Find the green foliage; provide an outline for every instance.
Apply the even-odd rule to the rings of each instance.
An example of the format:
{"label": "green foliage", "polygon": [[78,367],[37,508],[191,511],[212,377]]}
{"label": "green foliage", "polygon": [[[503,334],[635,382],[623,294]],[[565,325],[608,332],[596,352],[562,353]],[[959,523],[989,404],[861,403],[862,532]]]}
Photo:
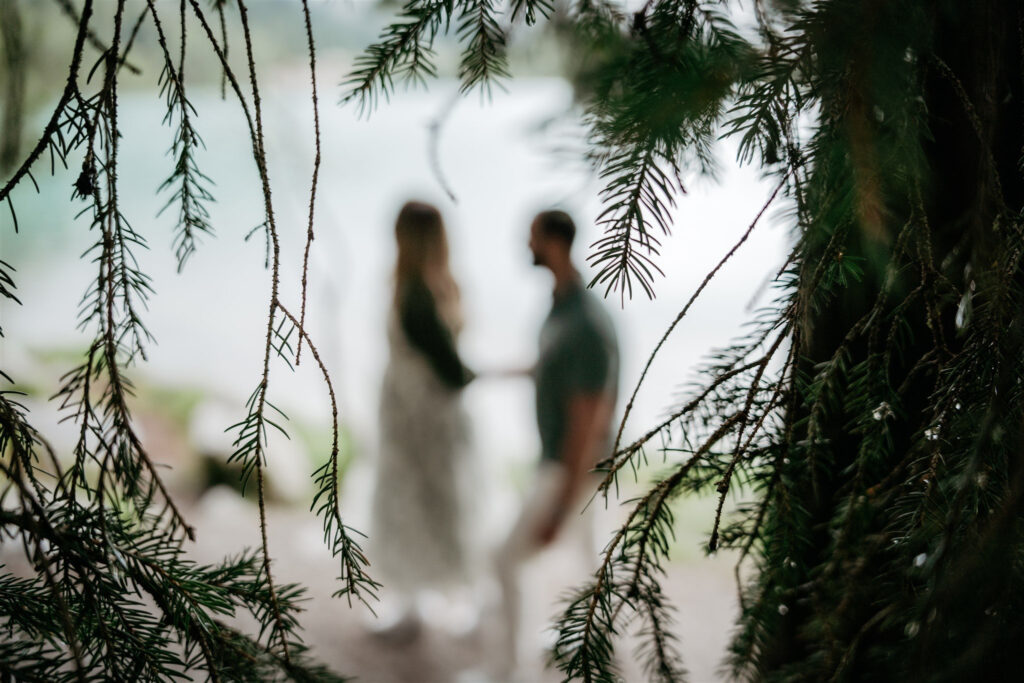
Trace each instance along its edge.
{"label": "green foliage", "polygon": [[[53,397],[79,434],[70,459],[52,450],[13,391],[0,392],[0,538],[22,547],[32,575],[23,579],[0,567],[0,675],[21,680],[245,680],[341,680],[309,657],[300,637],[301,586],[275,583],[267,543],[264,485],[268,426],[286,432],[269,397],[273,357],[291,368],[299,357],[290,340],[303,339],[323,375],[334,410],[332,450],[323,469],[315,473],[327,541],[340,565],[340,594],[368,602],[378,586],[365,572],[367,562],[351,529],[342,523],[337,500],[339,468],[338,419],[331,381],[303,322],[291,315],[278,296],[279,252],[263,144],[262,113],[245,2],[213,2],[221,22],[221,39],[216,38],[203,7],[197,0],[177,4],[180,42],[177,55],[172,55],[161,15],[169,6],[148,0],[133,25],[125,21],[126,0],[100,6],[85,0],[80,13],[69,3],[60,3],[78,29],[66,84],[39,141],[0,190],[18,227],[12,191],[32,175],[37,159],[46,154],[63,165],[82,164],[74,195],[96,238],[84,255],[98,269],[80,304],[79,325],[92,339]],[[198,237],[213,234],[206,205],[214,199],[195,154],[202,143],[193,125],[196,113],[187,97],[184,71],[187,29],[197,26],[216,55],[247,122],[266,211],[264,223],[272,292],[263,366],[235,444],[245,480],[255,483],[262,543],[258,549],[213,565],[199,565],[185,555],[194,533],[167,490],[136,429],[131,412],[133,389],[131,373],[152,342],[143,315],[153,289],[136,256],[148,243],[123,212],[119,195],[119,85],[129,52],[145,22],[152,22],[163,60],[157,83],[168,110],[164,122],[175,127],[170,174],[158,191],[171,191],[166,207],[177,207],[179,219],[173,244],[180,271],[198,247]],[[226,58],[227,32],[223,11],[235,6],[245,47],[251,96],[244,94]],[[0,295],[17,303],[14,266],[0,261]],[[302,2],[312,65],[315,51],[307,4]],[[88,74],[82,68],[89,45],[101,52]],[[109,46],[94,36],[96,26],[113,28]],[[238,629],[246,615],[259,626],[254,634]],[[313,240],[312,207],[307,238]],[[309,204],[315,200],[316,170]]]}
{"label": "green foliage", "polygon": [[[598,272],[592,284],[604,284],[606,296],[612,289],[632,297],[634,283],[652,298],[660,236],[669,234],[676,194],[684,192],[682,174],[696,169],[710,173],[714,166],[712,150],[722,109],[732,94],[736,73],[749,58],[748,49],[726,17],[700,11],[695,3],[671,2],[652,5],[651,13],[637,13],[630,36],[622,35],[617,27],[607,26],[600,32],[610,38],[602,42],[601,57],[580,74],[581,84],[589,94],[584,121],[590,131],[590,156],[605,184],[602,194],[604,209],[597,219],[605,234],[596,242],[589,259]],[[579,18],[589,26],[597,26],[608,17],[599,11],[592,16]]]}
{"label": "green foliage", "polygon": [[[606,493],[657,455],[668,471],[635,500],[592,580],[570,598],[560,619],[555,661],[569,679],[614,680],[617,642],[629,628],[639,632],[646,674],[656,681],[686,677],[671,632],[672,610],[661,589],[674,526],[671,501],[682,494],[718,493],[708,548],[733,548],[748,572],[729,664],[736,678],[785,681],[1008,679],[1024,629],[1024,470],[1018,462],[1024,434],[1024,270],[1021,14],[1010,0],[861,2],[842,0],[754,2],[752,26],[744,28],[733,2],[651,0],[630,15],[612,1],[411,0],[356,64],[343,97],[369,112],[400,83],[422,83],[435,74],[434,43],[451,29],[462,44],[461,89],[485,92],[508,76],[505,52],[512,22],[543,20],[572,48],[570,70],[589,135],[588,158],[604,182],[601,238],[590,255],[606,293],[654,295],[661,246],[689,174],[714,174],[716,141],[731,136],[742,162],[757,165],[778,184],[746,232],[704,280],[665,334],[673,332],[709,282],[745,242],[770,206],[783,203],[795,246],[776,277],[776,297],[735,344],[711,354],[690,395],[636,440],[601,462]],[[132,429],[129,372],[150,341],[140,312],[152,291],[133,254],[146,243],[119,208],[117,79],[138,26],[164,12],[151,0],[134,24],[124,21],[124,0],[104,19],[114,28],[109,46],[92,34],[94,2],[85,0],[81,12],[69,11],[78,29],[66,84],[40,139],[0,191],[18,227],[11,194],[43,156],[83,166],[75,189],[94,231],[97,276],[83,301],[81,323],[94,339],[57,394],[81,433],[67,472],[10,392],[0,394],[0,533],[20,541],[37,574],[25,580],[0,571],[0,665],[21,677],[168,679],[203,671],[214,679],[319,678],[328,674],[307,661],[297,634],[295,587],[275,585],[265,538],[263,483],[268,426],[279,427],[270,398],[271,360],[297,358],[306,343],[323,373],[336,418],[331,457],[316,473],[315,510],[340,567],[339,595],[364,600],[376,591],[355,537],[338,514],[338,434],[333,387],[303,324],[279,299],[277,230],[266,167],[259,89],[245,2],[212,2],[222,25],[219,39],[198,0],[178,4],[183,36],[187,8],[215,55],[246,119],[266,209],[262,224],[272,285],[263,368],[239,429],[236,456],[257,488],[264,541],[259,551],[214,567],[194,566],[181,553],[190,531]],[[167,188],[180,213],[174,249],[183,265],[207,225],[208,185],[193,155],[199,143],[178,60],[161,37],[163,95],[176,133]],[[228,62],[224,10],[237,9],[250,86],[245,93]],[[239,611],[257,617],[260,633],[247,636],[220,621]],[[1,262],[0,295],[14,300],[15,269]],[[91,71],[82,74],[86,45],[100,53]],[[730,517],[723,512],[729,494],[747,498]],[[316,56],[304,0],[312,66]]]}
{"label": "green foliage", "polygon": [[[649,677],[677,681],[685,675],[673,653],[660,581],[673,523],[668,499],[685,492],[718,492],[708,549],[734,548],[753,576],[742,588],[741,614],[729,664],[736,678],[787,681],[1008,679],[1024,624],[1019,602],[1024,581],[1024,471],[1016,461],[1022,445],[1024,230],[1022,22],[1017,2],[990,0],[979,3],[822,1],[753,2],[753,25],[741,30],[737,4],[694,0],[651,0],[628,16],[618,2],[581,0],[557,6],[549,25],[571,47],[570,71],[589,138],[588,157],[603,181],[602,235],[589,254],[605,293],[654,295],[660,241],[671,231],[673,211],[690,173],[713,174],[715,145],[721,136],[735,140],[740,162],[757,165],[779,184],[748,230],[708,275],[666,332],[666,338],[779,196],[794,237],[794,249],[776,277],[777,297],[739,342],[713,354],[690,395],[663,421],[601,463],[607,493],[625,469],[636,474],[655,451],[672,469],[631,505],[627,521],[608,544],[595,578],[571,597],[560,619],[555,659],[568,679],[615,680],[615,642],[639,620]],[[750,497],[730,519],[722,516],[729,492]],[[499,55],[507,36],[485,36]],[[478,8],[475,2],[457,2],[454,11]],[[462,72],[467,87],[480,79]]]}
{"label": "green foliage", "polygon": [[[180,272],[188,259],[196,250],[196,239],[201,234],[211,234],[213,230],[209,222],[209,212],[205,205],[214,199],[207,186],[213,182],[200,171],[194,152],[203,145],[202,139],[193,127],[192,120],[195,110],[187,98],[184,81],[185,41],[183,37],[177,69],[171,60],[163,30],[159,20],[154,12],[153,19],[165,59],[159,82],[161,94],[165,97],[167,112],[164,122],[169,124],[176,119],[177,127],[170,154],[175,161],[174,170],[161,186],[160,191],[172,189],[172,193],[163,210],[173,205],[179,206],[178,231],[173,242]],[[218,5],[219,12],[224,10]]]}
{"label": "green foliage", "polygon": [[410,0],[404,7],[400,17],[401,21],[389,25],[382,34],[378,43],[370,47],[357,59],[354,71],[345,86],[348,90],[343,101],[357,101],[361,111],[371,112],[378,105],[378,98],[382,95],[387,99],[393,90],[396,78],[401,82],[424,84],[426,78],[436,76],[436,69],[433,63],[434,54],[433,43],[439,32],[450,25],[453,9],[453,0]]}
{"label": "green foliage", "polygon": [[521,18],[524,20],[527,25],[532,25],[541,19],[546,18],[550,15],[554,8],[550,0],[512,0],[509,13],[511,21],[514,22]]}
{"label": "green foliage", "polygon": [[508,76],[504,53],[505,49],[504,33],[498,24],[496,10],[491,0],[466,0],[462,3],[462,10],[458,20],[457,35],[466,45],[459,71],[463,91],[468,91],[481,85],[489,95],[491,83]]}

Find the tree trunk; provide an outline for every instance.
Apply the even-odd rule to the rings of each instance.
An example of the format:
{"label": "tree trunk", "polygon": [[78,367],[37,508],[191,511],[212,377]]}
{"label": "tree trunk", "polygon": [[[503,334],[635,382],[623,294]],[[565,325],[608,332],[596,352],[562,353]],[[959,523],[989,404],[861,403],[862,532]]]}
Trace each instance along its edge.
{"label": "tree trunk", "polygon": [[[757,662],[761,675],[774,680],[955,680],[1004,680],[1024,634],[1021,615],[993,605],[1020,602],[1022,469],[1012,455],[1021,444],[1020,415],[1010,412],[1018,377],[1010,369],[1022,352],[1020,306],[1005,306],[991,293],[1019,238],[1024,192],[1019,165],[1024,137],[1021,76],[1022,40],[1018,2],[987,0],[971,3],[939,2],[928,13],[930,56],[900,42],[908,17],[886,2],[845,3],[846,23],[831,26],[838,32],[854,22],[874,41],[824,33],[819,41],[848,41],[844,86],[823,99],[822,150],[812,171],[800,287],[803,301],[795,407],[785,417],[794,434],[766,524],[769,535],[759,596],[763,615],[779,606],[775,629],[768,628]],[[913,180],[913,160],[892,158],[907,132],[890,112],[886,82],[912,52],[925,101],[905,103],[908,111],[920,111],[923,175]],[[988,368],[976,376],[977,395],[947,399],[952,411],[936,408],[965,357]],[[838,271],[846,260],[864,272],[823,298],[814,277],[821,264]],[[989,357],[974,359],[972,325],[993,338]],[[1006,485],[989,506],[977,504],[981,479]],[[1015,265],[1011,279],[1020,286],[1021,270]],[[802,378],[828,378],[818,387]]]}

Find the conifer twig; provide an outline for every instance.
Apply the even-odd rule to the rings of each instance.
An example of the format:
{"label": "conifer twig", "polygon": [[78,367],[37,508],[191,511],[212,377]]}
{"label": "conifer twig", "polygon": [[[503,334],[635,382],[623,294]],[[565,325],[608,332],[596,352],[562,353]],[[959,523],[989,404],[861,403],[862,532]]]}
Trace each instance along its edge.
{"label": "conifer twig", "polygon": [[613,447],[613,453],[618,451],[625,425],[631,412],[637,395],[656,356],[665,342],[699,296],[718,272],[725,264],[747,240],[761,218],[775,199],[783,186],[788,173],[774,190],[739,240],[706,276],[680,312],[674,319],[651,352],[629,398],[618,428]]}
{"label": "conifer twig", "polygon": [[303,260],[301,284],[301,308],[298,326],[299,334],[296,353],[296,365],[300,364],[302,345],[304,338],[305,322],[307,299],[307,283],[310,248],[314,239],[314,210],[321,157],[321,146],[319,112],[317,88],[315,50],[315,46],[309,9],[308,0],[302,0],[302,4],[310,63],[310,74],[312,86],[312,101],[314,121],[314,133],[315,155],[311,184],[307,235]]}
{"label": "conifer twig", "polygon": [[264,141],[261,104],[252,46],[252,38],[248,22],[248,11],[244,0],[237,0],[245,44],[250,84],[252,92],[255,127],[255,136],[253,140],[254,154],[262,186],[267,230],[272,244],[271,289],[261,383],[257,395],[254,413],[259,426],[254,457],[254,464],[257,480],[257,492],[263,563],[263,568],[268,584],[275,628],[281,644],[285,663],[290,664],[290,651],[271,568],[271,559],[267,534],[267,522],[264,486],[264,457],[262,441],[258,433],[262,431],[270,373],[270,358],[278,301],[280,258],[280,249],[272,204]]}

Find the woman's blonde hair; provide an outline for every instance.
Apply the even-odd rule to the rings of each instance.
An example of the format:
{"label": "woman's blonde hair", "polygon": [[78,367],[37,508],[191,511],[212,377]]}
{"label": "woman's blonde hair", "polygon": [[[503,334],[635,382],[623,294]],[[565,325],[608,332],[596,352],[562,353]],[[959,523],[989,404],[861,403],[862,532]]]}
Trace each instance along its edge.
{"label": "woman's blonde hair", "polygon": [[396,221],[395,232],[398,252],[395,273],[395,290],[396,302],[407,284],[418,278],[427,286],[435,300],[440,317],[455,333],[461,326],[461,314],[459,302],[459,292],[449,267],[449,250],[443,221],[439,209],[429,204],[410,200],[403,206]]}

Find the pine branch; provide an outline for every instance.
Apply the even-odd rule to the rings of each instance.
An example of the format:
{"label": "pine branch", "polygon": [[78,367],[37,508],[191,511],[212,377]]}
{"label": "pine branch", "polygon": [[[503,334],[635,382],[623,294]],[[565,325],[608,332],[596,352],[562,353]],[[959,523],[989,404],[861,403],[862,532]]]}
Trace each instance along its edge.
{"label": "pine branch", "polygon": [[154,2],[147,0],[147,5],[157,31],[158,40],[164,60],[159,82],[160,91],[166,102],[167,113],[164,119],[164,124],[174,124],[176,119],[175,134],[170,153],[175,160],[174,172],[161,184],[158,193],[175,187],[160,213],[175,203],[180,204],[174,244],[179,274],[184,268],[185,264],[191,255],[195,253],[197,241],[200,235],[212,235],[213,229],[209,222],[210,213],[205,205],[215,199],[206,187],[213,182],[200,171],[194,152],[204,143],[192,125],[192,116],[196,111],[186,95],[183,70],[186,34],[183,15],[181,19],[182,31],[179,67],[175,67]]}
{"label": "pine branch", "polygon": [[353,596],[373,611],[369,601],[376,599],[380,585],[366,573],[369,563],[354,535],[360,533],[344,523],[340,512],[339,469],[339,434],[337,400],[331,379],[316,347],[296,318],[284,306],[278,306],[281,312],[299,332],[300,339],[305,339],[321,372],[329,394],[332,413],[332,444],[328,461],[312,474],[317,487],[310,508],[323,518],[324,540],[340,563],[339,581],[344,585],[334,593],[334,597],[346,597],[350,607]]}
{"label": "pine branch", "polygon": [[[65,110],[77,96],[79,97],[77,80],[83,54],[85,41],[89,31],[89,24],[92,18],[93,0],[85,0],[68,71],[68,76],[64,89],[38,142],[20,166],[0,190],[0,202],[7,200],[17,232],[17,218],[10,195],[14,188],[26,177],[31,179],[31,168],[46,150],[66,164],[67,148],[58,143],[63,142],[61,131],[61,119],[69,113]],[[81,142],[76,134],[72,139]]]}
{"label": "pine branch", "polygon": [[306,244],[303,257],[301,302],[299,322],[297,326],[300,334],[296,354],[296,366],[300,363],[306,316],[307,292],[307,280],[310,248],[314,239],[314,210],[321,157],[320,136],[319,105],[317,92],[315,48],[308,0],[302,0],[305,25],[310,62],[310,72],[312,87],[312,101],[314,120],[314,133],[315,155],[311,184]]}
{"label": "pine branch", "polygon": [[[129,405],[133,390],[126,368],[145,356],[150,337],[141,315],[153,290],[135,255],[147,243],[122,212],[119,190],[119,74],[147,16],[152,16],[164,65],[158,82],[169,113],[164,122],[175,124],[175,169],[161,189],[175,186],[171,201],[181,203],[177,248],[180,266],[194,249],[195,236],[209,226],[204,202],[211,200],[192,150],[201,144],[192,122],[196,113],[184,92],[186,2],[178,4],[183,37],[177,55],[171,55],[156,4],[150,0],[133,25],[125,25],[126,0],[112,6],[113,39],[84,80],[96,84],[94,93],[80,91],[79,70],[94,6],[86,0],[65,89],[39,143],[2,191],[14,211],[9,192],[24,178],[35,182],[30,166],[46,151],[64,164],[75,149],[85,150],[75,189],[96,236],[87,254],[98,269],[79,306],[79,324],[93,337],[80,364],[63,377],[55,398],[79,432],[72,465],[64,473],[54,452],[28,423],[24,407],[0,391],[0,503],[14,503],[15,509],[0,507],[0,534],[19,539],[38,576],[30,583],[12,583],[0,572],[0,627],[22,644],[16,662],[4,643],[0,648],[0,665],[27,677],[50,673],[55,680],[176,680],[202,670],[213,680],[341,680],[312,661],[298,636],[297,604],[303,593],[296,585],[275,585],[270,569],[262,470],[268,426],[279,427],[267,397],[270,352],[286,360],[295,355],[286,328],[295,320],[277,319],[279,254],[266,160],[261,106],[245,3],[239,3],[252,96],[250,108],[198,3],[189,1],[246,116],[267,213],[263,228],[273,252],[270,313],[262,378],[243,423],[238,455],[255,475],[260,508],[261,548],[236,563],[213,568],[196,566],[184,556],[184,542],[193,533],[167,492],[134,427]],[[339,525],[332,540],[350,590],[362,596],[377,587],[363,572],[365,560],[347,528]],[[255,639],[222,625],[217,618],[235,618],[242,611],[254,616],[262,629]],[[0,296],[16,301],[12,266],[0,261]],[[10,589],[46,608],[23,607],[3,591]],[[304,329],[298,337],[310,345],[333,395],[326,371]],[[337,429],[335,425],[334,472],[337,468]]]}
{"label": "pine branch", "polygon": [[632,298],[634,281],[650,299],[654,297],[654,274],[664,274],[654,261],[661,244],[653,234],[653,227],[665,235],[670,232],[670,219],[663,205],[674,207],[675,182],[659,166],[659,157],[663,156],[651,147],[638,151],[629,149],[619,156],[611,156],[600,176],[608,183],[601,193],[606,206],[596,220],[606,234],[593,244],[588,261],[598,271],[588,286],[603,285],[606,296],[614,290],[619,291],[624,305],[625,297]]}
{"label": "pine branch", "polygon": [[447,29],[452,16],[454,4],[453,0],[408,0],[399,16],[400,21],[391,24],[382,32],[378,43],[371,46],[356,60],[354,70],[342,85],[347,91],[341,103],[357,102],[360,113],[372,113],[382,95],[387,102],[393,92],[396,79],[404,83],[424,84],[427,77],[435,77],[433,42],[442,28]]}
{"label": "pine branch", "polygon": [[[86,14],[85,9],[80,15],[71,0],[54,0],[69,20],[77,27],[82,26],[83,20],[88,24],[88,20],[84,18]],[[100,53],[106,53],[110,48],[98,37],[94,31],[90,29],[85,35],[90,45]],[[122,67],[127,69],[133,74],[138,75],[142,73],[138,67],[126,61],[127,49],[126,54],[119,60]],[[135,31],[133,31],[131,36],[135,36]],[[89,4],[87,0],[86,5]]]}
{"label": "pine branch", "polygon": [[613,447],[613,454],[618,452],[624,428],[632,410],[637,395],[656,356],[674,329],[685,316],[693,304],[717,273],[746,241],[784,185],[786,179],[783,178],[751,223],[740,239],[707,275],[659,340],[647,360],[628,401],[619,425]]}
{"label": "pine branch", "polygon": [[509,18],[512,23],[522,17],[527,25],[532,25],[543,19],[547,19],[554,11],[554,7],[551,0],[511,0],[509,11]]}
{"label": "pine branch", "polygon": [[509,74],[505,54],[505,35],[497,20],[496,13],[491,0],[463,0],[461,14],[458,22],[457,35],[464,45],[463,54],[458,73],[461,82],[460,91],[464,93],[478,87],[490,98],[492,85],[496,83],[500,86],[501,79],[508,78]]}

